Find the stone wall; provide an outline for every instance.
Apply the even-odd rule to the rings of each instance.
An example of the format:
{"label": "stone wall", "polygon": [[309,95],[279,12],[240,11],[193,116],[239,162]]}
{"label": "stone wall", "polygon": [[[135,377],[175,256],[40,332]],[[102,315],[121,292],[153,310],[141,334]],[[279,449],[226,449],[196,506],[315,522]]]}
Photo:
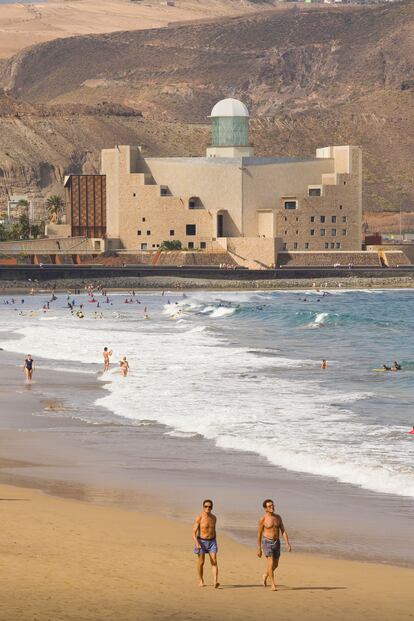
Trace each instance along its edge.
{"label": "stone wall", "polygon": [[380,260],[377,252],[364,252],[282,252],[278,253],[277,262],[277,266],[302,267],[329,267],[339,264],[341,267],[350,265],[355,266],[368,266],[376,267],[381,266]]}

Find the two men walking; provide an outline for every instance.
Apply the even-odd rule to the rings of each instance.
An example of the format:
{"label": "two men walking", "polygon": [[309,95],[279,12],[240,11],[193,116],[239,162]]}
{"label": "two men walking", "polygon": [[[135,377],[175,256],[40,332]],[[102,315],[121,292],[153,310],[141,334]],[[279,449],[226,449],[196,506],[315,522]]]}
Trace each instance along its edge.
{"label": "two men walking", "polygon": [[[281,516],[275,512],[274,502],[270,499],[266,499],[263,503],[264,513],[259,522],[257,540],[257,555],[260,559],[263,554],[266,558],[266,571],[262,579],[265,588],[270,580],[271,590],[277,591],[274,576],[274,572],[278,566],[281,550],[280,534],[283,536],[288,552],[291,552],[291,546],[289,542],[288,534],[284,526]],[[218,576],[216,528],[217,517],[212,513],[213,503],[209,498],[203,501],[203,511],[196,517],[193,527],[194,552],[197,556],[197,571],[200,587],[204,587],[204,570],[205,556],[209,555],[212,571],[214,588],[219,588]]]}

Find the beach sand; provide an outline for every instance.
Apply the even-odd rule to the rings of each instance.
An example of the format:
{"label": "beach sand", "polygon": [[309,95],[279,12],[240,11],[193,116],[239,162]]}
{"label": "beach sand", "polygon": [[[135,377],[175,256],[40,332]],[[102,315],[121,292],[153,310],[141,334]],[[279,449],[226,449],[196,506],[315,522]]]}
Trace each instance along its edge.
{"label": "beach sand", "polygon": [[0,499],[2,510],[1,547],[2,577],[0,588],[0,620],[112,619],[137,620],[191,619],[252,620],[277,616],[285,620],[371,620],[412,619],[414,570],[295,554],[283,554],[278,572],[279,591],[275,593],[259,585],[263,561],[256,558],[254,550],[224,537],[219,538],[220,581],[222,586],[218,591],[212,588],[209,566],[206,571],[207,587],[201,590],[196,583],[194,554],[188,525],[117,508],[96,506],[89,503],[52,497],[30,489],[0,485]]}

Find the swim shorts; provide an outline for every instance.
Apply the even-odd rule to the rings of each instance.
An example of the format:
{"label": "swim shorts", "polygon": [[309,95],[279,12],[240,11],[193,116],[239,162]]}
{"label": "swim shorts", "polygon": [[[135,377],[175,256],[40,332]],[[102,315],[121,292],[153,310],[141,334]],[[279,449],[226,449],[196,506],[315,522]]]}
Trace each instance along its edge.
{"label": "swim shorts", "polygon": [[262,540],[262,549],[265,557],[279,558],[281,553],[281,548],[280,539],[276,539],[274,540],[263,537]]}
{"label": "swim shorts", "polygon": [[209,539],[205,539],[198,537],[196,538],[200,544],[201,548],[194,547],[194,553],[198,555],[203,554],[208,554],[217,553],[218,549],[217,545],[216,538]]}

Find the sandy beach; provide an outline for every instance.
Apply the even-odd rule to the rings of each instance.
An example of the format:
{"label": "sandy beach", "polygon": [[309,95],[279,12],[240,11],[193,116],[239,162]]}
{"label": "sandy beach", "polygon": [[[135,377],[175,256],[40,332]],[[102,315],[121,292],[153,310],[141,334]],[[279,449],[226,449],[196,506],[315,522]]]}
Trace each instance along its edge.
{"label": "sandy beach", "polygon": [[[108,619],[183,620],[199,619],[250,620],[276,615],[288,620],[408,620],[413,618],[412,501],[388,494],[376,494],[319,477],[301,476],[276,468],[254,454],[222,450],[206,439],[171,437],[162,426],[119,425],[93,402],[106,390],[104,382],[96,382],[99,365],[85,365],[83,374],[68,360],[63,371],[61,363],[36,356],[37,367],[32,385],[24,384],[20,355],[0,351],[0,499],[3,509],[2,547],[4,568],[0,590],[0,620]],[[255,554],[255,525],[260,514],[260,500],[272,490],[289,529],[293,553],[283,552],[277,576],[279,588],[276,594],[260,585],[263,563]],[[207,564],[205,590],[197,587],[190,521],[199,509],[202,497],[214,495],[219,530],[220,590],[213,589]],[[6,348],[8,335],[2,331],[0,345]]]}
{"label": "sandy beach", "polygon": [[335,620],[368,619],[377,620],[412,619],[412,586],[414,575],[412,570],[321,558],[295,554],[283,555],[279,573],[279,590],[276,594],[260,586],[261,561],[255,557],[254,550],[223,537],[219,537],[221,581],[222,587],[218,590],[208,587],[201,589],[196,586],[192,549],[188,526],[158,518],[156,506],[152,517],[113,507],[99,507],[89,503],[50,497],[33,490],[1,485],[0,491],[3,510],[1,603],[0,618],[6,620],[97,619],[173,619],[188,620],[192,619],[255,620],[277,613],[283,619]]}

